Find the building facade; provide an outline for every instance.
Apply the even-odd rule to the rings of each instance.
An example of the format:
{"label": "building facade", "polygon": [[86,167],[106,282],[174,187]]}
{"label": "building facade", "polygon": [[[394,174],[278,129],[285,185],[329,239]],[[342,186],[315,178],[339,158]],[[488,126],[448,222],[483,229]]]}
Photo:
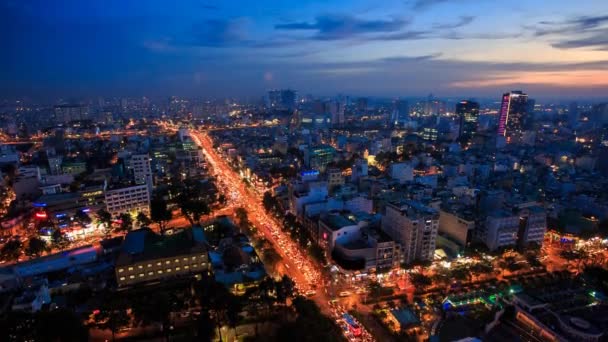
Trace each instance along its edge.
{"label": "building facade", "polygon": [[106,210],[113,215],[117,215],[123,213],[136,213],[140,212],[149,213],[150,207],[150,196],[148,186],[144,184],[142,185],[138,185],[108,190],[105,193],[105,198]]}
{"label": "building facade", "polygon": [[435,246],[439,223],[439,212],[418,202],[412,201],[400,201],[386,204],[386,212],[382,219],[382,230],[388,234],[393,240],[402,246],[401,251],[402,262],[406,263],[410,263],[416,260],[423,261],[433,260],[435,250]]}

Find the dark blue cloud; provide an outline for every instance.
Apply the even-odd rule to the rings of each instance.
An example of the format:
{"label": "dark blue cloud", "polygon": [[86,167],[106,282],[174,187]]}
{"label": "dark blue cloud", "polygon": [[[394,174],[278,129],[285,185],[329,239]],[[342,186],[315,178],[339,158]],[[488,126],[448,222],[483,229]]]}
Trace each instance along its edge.
{"label": "dark blue cloud", "polygon": [[598,16],[581,16],[559,22],[551,21],[545,21],[539,22],[537,26],[530,27],[534,36],[538,37],[549,36],[549,37],[556,36],[560,39],[550,44],[554,47],[560,49],[591,48],[597,50],[608,50],[608,15],[600,15]]}
{"label": "dark blue cloud", "polygon": [[185,41],[186,44],[207,47],[218,47],[233,46],[248,42],[247,27],[247,20],[243,18],[238,18],[236,19],[208,19],[194,25],[192,32],[192,38]]}
{"label": "dark blue cloud", "polygon": [[317,17],[314,22],[297,22],[275,25],[275,29],[280,30],[305,31],[314,31],[315,33],[311,38],[319,40],[331,40],[348,39],[367,36],[371,34],[378,33],[395,32],[399,31],[407,25],[408,21],[402,19],[380,20],[372,20],[362,19],[348,15],[323,15]]}
{"label": "dark blue cloud", "polygon": [[561,49],[586,48],[591,48],[597,50],[608,51],[608,29],[603,30],[599,30],[592,34],[587,36],[574,39],[564,40],[559,41],[552,44],[553,47]]}
{"label": "dark blue cloud", "polygon": [[438,30],[447,29],[454,29],[463,27],[470,24],[471,23],[475,20],[475,16],[461,16],[457,22],[447,23],[438,23],[434,25],[433,26],[434,29],[440,29]]}

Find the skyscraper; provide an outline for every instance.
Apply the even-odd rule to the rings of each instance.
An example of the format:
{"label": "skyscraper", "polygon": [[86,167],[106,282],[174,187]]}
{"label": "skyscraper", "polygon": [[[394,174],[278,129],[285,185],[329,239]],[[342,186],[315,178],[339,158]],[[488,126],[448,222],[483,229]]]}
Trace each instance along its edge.
{"label": "skyscraper", "polygon": [[574,127],[578,124],[579,118],[578,102],[571,102],[569,106],[568,113],[568,122],[570,126],[570,127]]}
{"label": "skyscraper", "polygon": [[270,90],[268,93],[268,103],[269,107],[280,110],[291,110],[295,109],[296,105],[296,91],[289,89],[283,89],[281,90]]}
{"label": "skyscraper", "polygon": [[471,138],[475,134],[477,130],[479,113],[479,103],[469,100],[463,100],[456,104],[456,108],[455,110],[456,114],[459,118],[460,127],[459,128],[459,137],[465,139]]}
{"label": "skyscraper", "polygon": [[511,91],[511,92],[503,94],[501,102],[498,123],[498,129],[497,134],[499,135],[512,137],[520,134],[523,128],[523,125],[527,111],[527,105],[528,95],[520,91]]}
{"label": "skyscraper", "polygon": [[403,122],[409,118],[409,105],[408,101],[404,100],[395,100],[394,108],[391,114],[389,121],[389,126],[393,127],[403,123]]}

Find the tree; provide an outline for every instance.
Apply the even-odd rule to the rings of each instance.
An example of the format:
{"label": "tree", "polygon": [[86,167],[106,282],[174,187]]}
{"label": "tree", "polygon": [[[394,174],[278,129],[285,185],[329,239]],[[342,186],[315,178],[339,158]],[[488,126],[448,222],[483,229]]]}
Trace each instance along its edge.
{"label": "tree", "polygon": [[136,218],[136,220],[137,224],[141,227],[149,226],[152,222],[152,221],[145,213],[141,212],[139,212]]}
{"label": "tree", "polygon": [[36,314],[35,319],[35,336],[34,340],[39,341],[63,341],[67,342],[72,341],[84,341],[89,339],[88,333],[88,329],[82,324],[82,320],[73,312],[65,309],[58,309],[60,310],[42,311]]}
{"label": "tree", "polygon": [[239,227],[246,231],[249,231],[250,223],[248,219],[248,214],[246,209],[242,207],[238,207],[235,211],[235,215],[238,221]]}
{"label": "tree", "polygon": [[133,226],[133,220],[130,214],[126,213],[121,213],[118,218],[120,222],[120,225],[119,230],[123,232],[128,232],[132,230]]}
{"label": "tree", "polygon": [[302,297],[296,297],[293,302],[293,306],[297,314],[296,321],[284,323],[277,331],[277,341],[287,341],[294,340],[294,337],[298,337],[302,336],[301,340],[310,341],[324,341],[329,342],[338,341],[342,341],[343,339],[340,329],[333,320],[328,317],[323,315],[315,303]]}
{"label": "tree", "polygon": [[151,201],[151,220],[159,225],[161,233],[166,229],[166,225],[172,218],[172,213],[167,207],[167,202],[160,198],[156,198]]}
{"label": "tree", "polygon": [[199,341],[211,341],[215,335],[215,331],[216,327],[213,320],[211,318],[208,310],[202,310],[200,315],[197,321],[198,335]]}
{"label": "tree", "polygon": [[424,275],[419,273],[412,273],[410,276],[411,281],[416,287],[425,288],[431,285],[432,285],[432,281],[430,277]]}
{"label": "tree", "polygon": [[283,305],[286,305],[287,300],[293,298],[294,294],[295,284],[292,279],[287,276],[288,275],[284,275],[279,281],[275,282],[275,290],[276,294],[277,302]]}
{"label": "tree", "polygon": [[21,253],[23,247],[21,241],[17,239],[11,239],[2,246],[2,249],[0,249],[0,254],[3,260],[10,261],[16,261],[19,257]]}
{"label": "tree", "polygon": [[264,261],[264,264],[271,268],[272,269],[274,269],[278,263],[282,260],[281,256],[272,248],[265,248],[262,253],[262,257]]}
{"label": "tree", "polygon": [[83,225],[87,225],[91,223],[92,221],[88,214],[82,211],[83,210],[79,210],[75,213],[74,218],[75,220],[79,222]]}
{"label": "tree", "polygon": [[104,225],[104,230],[106,237],[110,235],[112,228],[112,215],[104,209],[100,209],[97,213],[97,218],[98,222]]}
{"label": "tree", "polygon": [[55,248],[59,250],[63,250],[69,247],[70,242],[61,231],[60,229],[54,229],[51,235],[51,241],[53,248]]}
{"label": "tree", "polygon": [[210,208],[205,198],[203,198],[204,190],[199,181],[187,179],[181,184],[179,193],[176,197],[176,203],[181,210],[182,214],[187,218],[191,225],[194,225],[194,223],[200,221],[201,217],[210,213]]}
{"label": "tree", "polygon": [[39,238],[35,237],[31,237],[29,241],[26,250],[26,254],[31,257],[38,257],[44,252],[48,250],[48,248],[47,243],[43,240]]}
{"label": "tree", "polygon": [[95,315],[95,320],[99,328],[104,329],[109,329],[112,334],[112,341],[114,341],[116,332],[121,328],[127,325],[130,319],[127,313],[126,301],[124,299],[112,296],[103,302],[103,306],[100,310],[99,314]]}

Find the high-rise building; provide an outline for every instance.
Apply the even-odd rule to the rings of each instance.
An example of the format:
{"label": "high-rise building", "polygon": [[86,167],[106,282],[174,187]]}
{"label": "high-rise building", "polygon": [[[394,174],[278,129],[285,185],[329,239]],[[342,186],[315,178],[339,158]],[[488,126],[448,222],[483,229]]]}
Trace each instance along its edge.
{"label": "high-rise building", "polygon": [[469,100],[463,100],[456,104],[455,112],[459,119],[460,126],[459,129],[459,137],[467,139],[472,137],[476,133],[478,125],[479,111],[479,103]]}
{"label": "high-rise building", "polygon": [[477,232],[477,236],[479,240],[483,241],[490,250],[495,250],[502,247],[513,246],[517,243],[520,220],[519,216],[503,209],[499,209],[488,214],[485,223],[480,226]]}
{"label": "high-rise building", "polygon": [[568,122],[570,126],[570,127],[574,127],[578,124],[579,118],[578,102],[571,102],[569,106],[568,113]]}
{"label": "high-rise building", "polygon": [[79,105],[60,105],[54,107],[55,123],[68,123],[72,121],[76,121],[85,120],[89,119],[89,110],[87,106]]}
{"label": "high-rise building", "polygon": [[520,134],[523,128],[525,118],[527,111],[527,105],[528,95],[520,91],[511,91],[511,92],[503,94],[499,113],[498,124],[498,135],[507,136],[515,136]]}
{"label": "high-rise building", "polygon": [[545,209],[537,205],[527,206],[518,210],[519,217],[518,246],[525,247],[532,243],[542,247],[547,227],[547,215]]}
{"label": "high-rise building", "polygon": [[435,210],[420,203],[415,201],[406,200],[399,202],[395,202],[387,204],[385,214],[382,218],[382,230],[388,234],[395,242],[401,245],[401,250],[402,262],[406,263],[410,263],[416,260],[424,261],[433,260],[438,229],[439,221],[439,213]]}
{"label": "high-rise building", "polygon": [[332,101],[327,104],[329,108],[328,109],[328,110],[331,115],[331,122],[333,126],[338,126],[344,124],[345,120],[345,116],[344,115],[345,111],[345,107],[343,103],[336,101]]}
{"label": "high-rise building", "polygon": [[270,90],[268,93],[268,106],[274,109],[281,110],[294,110],[296,106],[296,91],[289,89],[284,89],[280,90]]}
{"label": "high-rise building", "polygon": [[308,168],[322,172],[324,172],[327,165],[333,161],[336,151],[332,146],[326,145],[323,145],[316,147],[305,150],[305,163]]}
{"label": "high-rise building", "polygon": [[399,125],[409,118],[409,110],[410,110],[408,101],[404,100],[396,100],[394,106],[394,107],[389,120],[389,126],[394,127]]}
{"label": "high-rise building", "polygon": [[148,154],[136,154],[131,156],[130,162],[130,166],[133,171],[134,180],[136,184],[144,184],[148,185],[149,190],[152,194],[153,180],[151,165],[151,160]]}
{"label": "high-rise building", "polygon": [[368,99],[363,97],[357,98],[356,105],[357,111],[361,112],[365,112],[367,110],[368,106]]}

